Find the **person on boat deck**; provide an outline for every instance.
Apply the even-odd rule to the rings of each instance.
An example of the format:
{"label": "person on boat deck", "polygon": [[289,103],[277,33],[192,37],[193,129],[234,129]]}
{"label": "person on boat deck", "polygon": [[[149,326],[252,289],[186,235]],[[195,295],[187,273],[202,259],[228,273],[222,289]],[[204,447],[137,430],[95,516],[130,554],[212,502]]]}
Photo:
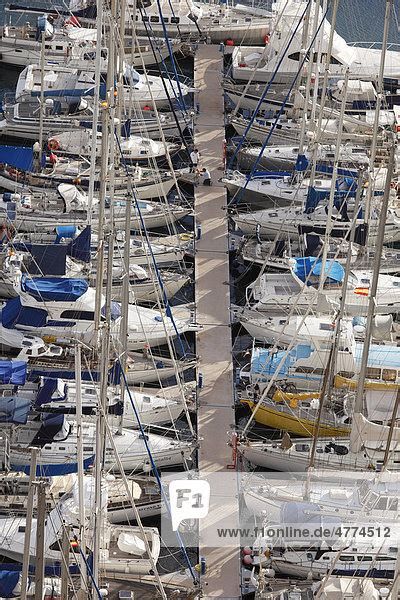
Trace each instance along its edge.
{"label": "person on boat deck", "polygon": [[201,174],[202,180],[203,185],[210,186],[212,185],[211,179],[211,175],[208,169],[204,168],[201,170]]}
{"label": "person on boat deck", "polygon": [[197,168],[199,161],[200,156],[199,152],[195,147],[190,154],[191,165],[190,172],[195,172]]}

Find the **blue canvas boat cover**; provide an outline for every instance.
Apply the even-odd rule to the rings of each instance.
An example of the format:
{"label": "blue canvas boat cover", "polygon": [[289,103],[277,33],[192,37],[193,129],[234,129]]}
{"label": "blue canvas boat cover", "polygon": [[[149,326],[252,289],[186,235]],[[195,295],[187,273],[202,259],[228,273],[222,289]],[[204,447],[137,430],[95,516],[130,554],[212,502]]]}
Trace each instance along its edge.
{"label": "blue canvas boat cover", "polygon": [[0,360],[0,384],[24,385],[26,380],[27,368],[27,362],[23,361],[14,360]]}
{"label": "blue canvas boat cover", "polygon": [[21,282],[21,287],[22,291],[27,292],[37,300],[43,302],[48,301],[73,302],[79,299],[88,289],[88,284],[84,279],[52,278],[29,278],[23,275]]}
{"label": "blue canvas boat cover", "polygon": [[0,398],[0,423],[26,424],[31,406],[30,400],[25,398],[15,397]]}
{"label": "blue canvas boat cover", "polygon": [[20,577],[20,571],[0,570],[0,592],[2,597],[7,598],[17,597],[19,594],[13,592],[19,583]]}
{"label": "blue canvas boat cover", "polygon": [[22,306],[19,296],[8,301],[1,311],[1,320],[3,327],[9,328],[13,328],[18,325],[23,325],[33,327],[41,327],[45,325],[47,320],[47,311],[41,309]]}
{"label": "blue canvas boat cover", "polygon": [[[0,162],[24,171],[32,172],[34,159],[33,154],[33,148],[31,147],[8,146],[0,145]],[[43,167],[45,163],[45,155],[43,152],[41,163]]]}
{"label": "blue canvas boat cover", "polygon": [[66,399],[67,394],[66,390],[66,386],[64,383],[64,388],[57,398],[53,398],[53,396],[56,391],[60,391],[58,379],[49,378],[45,378],[44,382],[39,391],[34,402],[37,407],[55,400],[61,401]]}
{"label": "blue canvas boat cover", "polygon": [[[36,477],[54,477],[78,472],[78,462],[68,462],[66,458],[66,462],[62,464],[39,464],[36,469]],[[30,474],[30,464],[23,465],[17,464],[11,464],[11,469]],[[86,470],[93,466],[95,457],[93,455],[83,461],[84,470]]]}
{"label": "blue canvas boat cover", "polygon": [[[314,257],[299,257],[294,259],[295,263],[294,272],[301,281],[305,282],[307,278],[310,274],[316,277],[321,276],[322,264],[322,259]],[[326,282],[331,282],[340,283],[344,277],[344,270],[340,263],[330,260],[326,260],[325,269]]]}

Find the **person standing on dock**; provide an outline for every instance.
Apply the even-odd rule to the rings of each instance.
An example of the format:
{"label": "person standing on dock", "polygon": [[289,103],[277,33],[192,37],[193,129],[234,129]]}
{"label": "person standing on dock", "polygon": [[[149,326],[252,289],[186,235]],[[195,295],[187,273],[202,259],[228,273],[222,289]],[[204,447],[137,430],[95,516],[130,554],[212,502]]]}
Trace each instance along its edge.
{"label": "person standing on dock", "polygon": [[199,152],[197,148],[194,148],[190,154],[191,165],[190,172],[195,172],[198,166],[200,156]]}
{"label": "person standing on dock", "polygon": [[211,175],[208,169],[204,168],[201,171],[201,176],[203,185],[207,186],[211,186],[212,184],[211,179]]}

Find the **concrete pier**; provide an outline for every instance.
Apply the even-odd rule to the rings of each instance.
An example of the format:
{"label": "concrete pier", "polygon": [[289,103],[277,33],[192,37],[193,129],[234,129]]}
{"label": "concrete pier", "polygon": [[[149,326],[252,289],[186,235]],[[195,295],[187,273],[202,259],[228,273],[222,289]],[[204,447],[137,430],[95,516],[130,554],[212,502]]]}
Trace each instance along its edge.
{"label": "concrete pier", "polygon": [[[196,120],[195,135],[195,145],[200,153],[200,167],[207,167],[211,174],[212,186],[208,187],[201,184],[195,188],[195,203],[196,225],[201,227],[201,238],[197,241],[195,262],[197,319],[202,328],[197,337],[198,369],[203,381],[203,386],[199,391],[198,427],[200,440],[199,459],[199,468],[202,475],[226,470],[226,466],[232,462],[231,450],[227,444],[228,434],[234,421],[233,396],[233,379],[230,313],[228,236],[228,224],[226,210],[227,197],[225,187],[218,181],[223,173],[223,151],[225,134],[222,80],[223,58],[218,46],[201,45],[195,54],[195,87],[198,92],[199,113]],[[207,528],[238,527],[238,506],[236,485],[228,486],[222,482],[219,490],[211,489],[211,517],[200,521],[200,532],[201,538],[200,555],[206,559],[207,573],[202,579],[204,598],[240,598],[240,558],[239,539],[236,547],[207,547]],[[214,514],[218,514],[217,522]]]}

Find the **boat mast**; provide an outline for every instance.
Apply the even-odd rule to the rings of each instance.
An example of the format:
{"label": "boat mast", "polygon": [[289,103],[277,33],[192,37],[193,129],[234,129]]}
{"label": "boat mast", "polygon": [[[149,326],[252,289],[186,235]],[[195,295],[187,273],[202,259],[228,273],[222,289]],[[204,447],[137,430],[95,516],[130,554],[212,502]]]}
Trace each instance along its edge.
{"label": "boat mast", "polygon": [[[75,345],[75,370],[76,400],[77,458],[78,488],[79,516],[79,542],[83,556],[86,557],[86,536],[85,531],[86,527],[85,510],[84,485],[84,463],[83,442],[82,415],[82,401],[81,378],[81,347],[78,341]],[[78,592],[80,600],[83,600],[87,595],[87,571],[85,562],[81,560],[80,571],[80,588]]]}
{"label": "boat mast", "polygon": [[[311,38],[313,41],[309,50],[309,57],[305,87],[305,101],[299,139],[299,149],[298,153],[301,157],[304,153],[304,146],[306,131],[308,120],[308,110],[310,98],[314,60],[314,50],[317,37],[319,40],[319,35],[317,35],[320,5],[319,0],[315,4],[315,9],[312,34]],[[307,38],[304,40],[304,30],[303,32],[302,51],[300,54],[300,62],[299,69],[301,65],[308,47],[308,27],[307,29]],[[297,177],[301,176],[303,172],[297,171]],[[308,9],[307,15],[310,19],[310,12]],[[316,98],[313,98],[313,103],[316,103]],[[300,77],[298,82],[301,82]],[[309,6],[311,8],[311,1]]]}
{"label": "boat mast", "polygon": [[87,223],[91,226],[92,220],[92,212],[94,192],[94,187],[96,175],[97,151],[97,134],[99,115],[100,91],[101,70],[102,52],[102,36],[103,0],[97,0],[96,8],[97,12],[96,19],[96,42],[94,95],[93,100],[93,116],[91,140],[92,140],[90,156],[89,184],[88,187],[88,208]]}
{"label": "boat mast", "polygon": [[339,165],[343,131],[343,121],[345,113],[349,75],[349,69],[347,68],[346,70],[343,89],[343,95],[341,104],[340,117],[338,131],[338,137],[336,142],[332,176],[328,207],[328,211],[324,238],[324,242],[321,263],[321,272],[319,284],[319,291],[322,293],[326,277],[325,271],[327,260],[330,233],[332,225],[333,208],[334,208],[336,185]]}
{"label": "boat mast", "polygon": [[[103,524],[102,503],[102,477],[104,466],[106,446],[105,442],[106,426],[108,375],[111,326],[111,315],[112,268],[114,241],[114,234],[112,228],[107,232],[107,243],[108,247],[107,262],[106,303],[104,309],[105,322],[101,322],[102,312],[102,298],[104,265],[105,223],[105,207],[110,159],[110,125],[112,129],[112,137],[114,133],[114,124],[111,120],[111,109],[114,105],[114,41],[111,34],[113,30],[113,23],[112,19],[115,14],[116,6],[115,0],[111,0],[110,23],[110,36],[108,42],[108,55],[106,93],[105,101],[103,101],[101,171],[99,204],[100,203],[98,232],[99,240],[96,287],[95,314],[95,327],[98,333],[98,350],[101,356],[100,365],[100,392],[97,423],[96,422],[95,481],[95,502],[94,510],[95,520],[93,540],[93,575],[95,583],[99,584],[99,560],[101,545]],[[110,199],[110,225],[112,226],[113,192]]]}
{"label": "boat mast", "polygon": [[38,171],[41,171],[43,144],[44,115],[44,79],[45,57],[45,32],[43,29],[41,36],[41,43],[40,66],[40,95],[39,126],[39,158]]}
{"label": "boat mast", "polygon": [[[385,230],[389,201],[391,193],[391,183],[395,162],[395,139],[393,133],[384,192],[381,208],[377,235],[376,248],[372,280],[369,292],[369,298],[363,349],[359,374],[358,377],[359,384],[357,387],[354,408],[354,414],[362,414],[363,410],[364,384],[366,377],[369,349],[372,337],[372,329],[375,310],[376,298],[383,248]],[[359,437],[359,432],[353,423],[350,434],[350,449]]]}
{"label": "boat mast", "polygon": [[35,492],[34,482],[36,478],[36,473],[39,449],[35,447],[31,447],[30,450],[31,456],[30,460],[29,483],[27,503],[27,513],[25,527],[24,546],[21,579],[21,600],[27,600],[27,595],[28,580],[30,557],[30,545],[32,529],[33,507]]}
{"label": "boat mast", "polygon": [[372,199],[374,194],[375,183],[374,170],[376,157],[378,132],[380,121],[381,104],[384,98],[384,71],[387,47],[390,21],[390,17],[393,7],[393,0],[386,0],[383,36],[382,41],[382,46],[379,71],[377,83],[377,92],[374,119],[372,139],[370,154],[369,185],[366,192],[365,211],[365,223],[369,225],[371,210]]}
{"label": "boat mast", "polygon": [[[322,129],[322,123],[327,92],[328,80],[330,73],[330,66],[332,55],[333,42],[335,31],[337,15],[339,0],[333,0],[331,29],[329,37],[328,46],[326,54],[324,75],[320,101],[320,107],[316,130],[316,135],[320,136]],[[318,139],[314,139],[314,148],[312,160],[312,164],[310,178],[310,186],[313,186],[316,174],[316,163],[318,143]],[[323,44],[323,33],[324,27],[322,27],[322,34],[321,38]]]}
{"label": "boat mast", "polygon": [[[121,369],[126,372],[127,359],[129,312],[130,274],[130,250],[131,228],[131,218],[133,191],[131,179],[129,176],[128,181],[128,188],[125,203],[124,247],[123,252],[123,277],[122,288],[120,338],[121,350],[119,360],[119,364]],[[122,433],[126,388],[124,376],[120,378],[122,413],[119,423],[118,433]],[[119,76],[119,119],[121,120],[122,107],[123,81],[123,62],[119,56],[119,65],[120,71]],[[120,29],[120,40],[125,40],[125,23],[126,7],[125,0],[121,0]],[[136,43],[136,32],[135,9],[132,20],[132,64],[133,66],[134,50]],[[132,86],[129,86],[130,97],[132,94]],[[121,126],[119,129],[119,138],[121,138]],[[129,104],[131,111],[131,101]],[[118,158],[124,160],[122,156]],[[123,47],[121,52],[123,55]]]}

